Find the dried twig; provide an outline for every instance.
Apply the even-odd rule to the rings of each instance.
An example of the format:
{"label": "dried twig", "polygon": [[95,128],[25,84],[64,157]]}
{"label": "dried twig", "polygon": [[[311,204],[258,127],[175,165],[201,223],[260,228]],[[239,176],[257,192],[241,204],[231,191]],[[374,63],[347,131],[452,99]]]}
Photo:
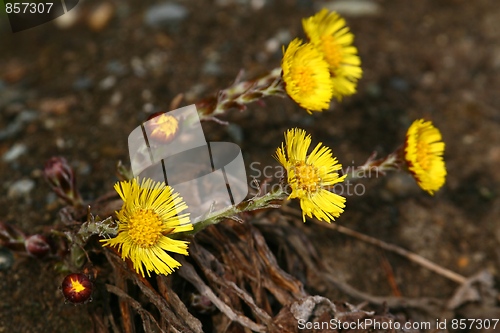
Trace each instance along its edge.
{"label": "dried twig", "polygon": [[118,256],[106,248],[104,252],[109,262],[114,266],[120,267],[125,277],[133,281],[152,304],[154,304],[161,314],[169,324],[169,329],[187,333],[188,332],[201,333],[203,332],[201,322],[186,311],[177,312],[179,309],[172,305],[155,290],[151,286],[147,281],[133,271],[129,270],[124,262]]}
{"label": "dried twig", "polygon": [[122,300],[131,306],[141,317],[143,325],[145,332],[152,332],[151,322],[155,324],[161,332],[166,332],[160,326],[152,314],[145,310],[140,303],[132,298],[125,292],[121,289],[115,286],[108,284],[106,284],[107,291],[112,293],[118,296]]}
{"label": "dried twig", "polygon": [[[328,223],[322,222],[316,219],[308,219],[317,224],[332,230],[335,230],[346,235],[356,238],[372,245],[376,246],[404,257],[409,260],[420,265],[425,268],[430,270],[440,275],[457,283],[462,284],[466,282],[467,278],[461,275],[439,265],[417,254],[404,249],[396,245],[387,243],[378,239],[372,237],[334,223]],[[284,206],[283,211],[302,218],[302,213],[296,209]]]}
{"label": "dried twig", "polygon": [[193,266],[183,258],[179,258],[179,260],[182,265],[179,271],[179,275],[191,283],[198,291],[202,295],[206,297],[222,312],[231,320],[239,323],[245,327],[257,332],[267,332],[266,326],[256,323],[245,316],[234,311],[216,295],[210,287],[206,285],[196,272]]}
{"label": "dried twig", "polygon": [[[247,304],[258,317],[268,325],[271,325],[272,319],[268,313],[267,313],[259,307],[257,305],[251,295],[242,289],[237,286],[233,281],[229,281],[224,279],[220,277],[214,272],[205,265],[200,265],[201,269],[202,269],[204,274],[212,281],[223,287],[228,287],[241,299]],[[200,246],[193,243],[194,247],[196,247],[196,251],[192,251],[192,256],[198,261],[202,258],[195,252],[209,252]],[[205,255],[209,255],[208,253]]]}
{"label": "dried twig", "polygon": [[420,298],[416,299],[397,297],[374,296],[370,294],[363,292],[336,278],[330,267],[324,266],[321,262],[315,263],[313,261],[310,254],[305,250],[305,246],[303,246],[303,239],[300,239],[294,235],[289,235],[288,240],[292,243],[309,270],[310,270],[324,281],[328,282],[347,295],[356,299],[370,302],[372,304],[380,306],[386,306],[393,309],[398,308],[410,308],[419,309],[428,313],[431,314],[439,313],[444,307],[444,302],[440,300],[432,298]]}
{"label": "dried twig", "polygon": [[[260,220],[259,225],[266,228],[276,236],[285,240],[285,245],[288,244],[289,248],[295,252],[295,257],[302,261],[305,265],[306,272],[310,279],[319,279],[318,283],[325,286],[333,286],[343,293],[355,299],[365,301],[378,306],[386,306],[393,309],[410,308],[417,309],[432,315],[442,312],[445,307],[445,302],[441,300],[433,298],[412,298],[376,296],[363,292],[336,278],[336,273],[332,271],[331,267],[325,266],[314,248],[302,231],[287,224],[281,226],[279,221],[274,221],[272,225],[267,224]],[[287,257],[291,256],[291,253],[287,253]]]}

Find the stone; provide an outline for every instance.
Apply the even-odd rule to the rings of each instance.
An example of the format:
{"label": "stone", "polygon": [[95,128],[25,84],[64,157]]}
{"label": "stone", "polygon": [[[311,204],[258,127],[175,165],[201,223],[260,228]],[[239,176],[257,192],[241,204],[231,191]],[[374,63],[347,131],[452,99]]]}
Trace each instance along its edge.
{"label": "stone", "polygon": [[341,15],[349,16],[353,17],[372,16],[379,14],[381,11],[379,4],[373,1],[367,0],[342,0],[338,1],[334,1],[325,3],[318,3],[316,7],[318,11],[325,8],[331,11],[335,11]]}
{"label": "stone", "polygon": [[12,162],[19,158],[19,157],[27,152],[27,146],[21,143],[16,143],[6,152],[2,155],[2,160],[7,163]]}
{"label": "stone", "polygon": [[22,179],[14,182],[9,186],[8,191],[8,197],[10,198],[14,198],[25,197],[33,190],[35,186],[35,182],[31,179]]}
{"label": "stone", "polygon": [[145,16],[145,21],[146,25],[154,28],[163,27],[175,26],[182,22],[188,15],[188,10],[183,6],[179,4],[171,2],[165,2],[152,6],[146,11]]}

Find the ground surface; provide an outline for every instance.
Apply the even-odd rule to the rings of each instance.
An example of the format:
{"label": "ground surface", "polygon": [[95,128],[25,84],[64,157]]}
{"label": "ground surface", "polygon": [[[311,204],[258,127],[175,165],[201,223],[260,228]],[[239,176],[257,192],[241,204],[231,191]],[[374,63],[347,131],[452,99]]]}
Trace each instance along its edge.
{"label": "ground surface", "polygon": [[[358,93],[330,111],[310,116],[289,100],[267,99],[267,106],[253,105],[245,112],[232,114],[225,118],[238,125],[229,130],[217,124],[206,124],[207,141],[229,140],[240,144],[247,164],[259,161],[263,166],[276,164],[271,155],[282,140],[283,131],[292,126],[300,126],[312,133],[314,141],[322,141],[331,148],[344,166],[361,164],[374,151],[388,153],[402,142],[407,128],[413,120],[422,117],[430,119],[441,129],[446,144],[447,184],[433,198],[420,190],[409,176],[398,174],[361,181],[366,187],[365,195],[348,197],[348,208],[337,222],[372,236],[408,249],[467,277],[487,268],[498,277],[500,230],[500,109],[500,8],[495,0],[376,1],[380,11],[372,15],[346,16],[362,58],[364,74]],[[280,64],[281,48],[270,49],[268,41],[277,36],[302,36],[300,18],[313,14],[316,7],[307,1],[283,0],[269,1],[259,10],[244,2],[204,1],[181,2],[190,14],[185,20],[164,28],[153,28],[144,23],[144,13],[155,1],[116,2],[111,22],[92,30],[88,24],[90,12],[97,2],[88,0],[82,3],[80,18],[72,27],[62,29],[52,23],[16,34],[11,34],[3,15],[0,22],[0,154],[0,220],[14,224],[31,233],[38,232],[57,219],[58,202],[41,176],[44,162],[53,155],[64,155],[77,170],[79,186],[85,199],[92,199],[109,191],[116,180],[115,166],[118,159],[128,163],[127,136],[150,112],[165,110],[177,93],[186,93],[187,104],[228,85],[243,67],[250,78]],[[359,289],[376,296],[392,296],[449,298],[457,285],[402,258],[340,234],[311,225],[309,234],[327,262],[338,272],[338,277]],[[40,262],[29,258],[17,257],[11,270],[0,272],[0,332],[89,332],[92,326],[84,308],[65,305],[58,288],[62,277],[52,270],[53,262]],[[15,192],[15,181],[30,180],[34,187],[28,194]],[[24,153],[6,161],[5,156],[16,144]],[[329,292],[328,296],[340,300],[351,300],[341,292]],[[395,286],[388,282],[389,266],[393,271]]]}

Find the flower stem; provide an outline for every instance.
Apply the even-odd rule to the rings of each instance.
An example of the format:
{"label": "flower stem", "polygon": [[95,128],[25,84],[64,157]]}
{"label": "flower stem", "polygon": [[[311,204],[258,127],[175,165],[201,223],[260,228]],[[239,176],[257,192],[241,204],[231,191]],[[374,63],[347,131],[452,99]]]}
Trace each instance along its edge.
{"label": "flower stem", "polygon": [[281,201],[289,197],[284,188],[280,186],[277,190],[265,194],[261,196],[254,197],[240,203],[221,210],[209,213],[199,222],[193,224],[193,230],[178,234],[183,236],[190,235],[194,235],[207,227],[218,223],[226,219],[231,218],[235,219],[237,214],[261,209],[272,208],[278,208],[282,206],[272,202]]}
{"label": "flower stem", "polygon": [[372,153],[364,164],[360,166],[346,171],[347,176],[344,181],[353,181],[358,180],[363,178],[367,178],[367,174],[371,175],[372,171],[377,174],[385,175],[387,171],[401,170],[402,166],[402,161],[400,157],[401,153],[402,147],[398,147],[396,150],[385,157],[376,159],[377,152]]}
{"label": "flower stem", "polygon": [[200,120],[212,120],[219,121],[216,117],[224,114],[229,110],[234,108],[242,111],[246,109],[246,104],[260,100],[265,97],[273,95],[283,97],[285,93],[283,82],[281,78],[281,68],[275,68],[266,74],[258,78],[245,81],[240,81],[241,73],[232,85],[225,89],[220,91],[214,96],[202,100],[196,104],[197,109],[199,114]]}

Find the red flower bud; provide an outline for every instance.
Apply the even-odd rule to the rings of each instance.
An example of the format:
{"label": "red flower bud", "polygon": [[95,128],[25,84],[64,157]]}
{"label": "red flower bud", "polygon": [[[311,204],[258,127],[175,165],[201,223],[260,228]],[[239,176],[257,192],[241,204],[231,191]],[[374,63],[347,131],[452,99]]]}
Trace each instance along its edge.
{"label": "red flower bud", "polygon": [[62,291],[66,301],[76,304],[80,304],[85,303],[91,301],[91,297],[93,289],[93,285],[88,276],[84,274],[80,273],[72,273],[65,277],[62,283]]}
{"label": "red flower bud", "polygon": [[26,238],[25,243],[25,247],[27,252],[31,255],[40,259],[46,257],[51,251],[51,247],[48,238],[42,235],[36,234],[30,236]]}
{"label": "red flower bud", "polygon": [[73,171],[64,157],[53,157],[45,163],[44,174],[45,178],[55,193],[69,204],[74,206],[78,206],[84,204],[76,187],[76,179]]}
{"label": "red flower bud", "polygon": [[3,246],[15,251],[23,251],[23,243],[25,242],[26,236],[20,229],[13,225],[4,222],[0,222],[0,246]]}

